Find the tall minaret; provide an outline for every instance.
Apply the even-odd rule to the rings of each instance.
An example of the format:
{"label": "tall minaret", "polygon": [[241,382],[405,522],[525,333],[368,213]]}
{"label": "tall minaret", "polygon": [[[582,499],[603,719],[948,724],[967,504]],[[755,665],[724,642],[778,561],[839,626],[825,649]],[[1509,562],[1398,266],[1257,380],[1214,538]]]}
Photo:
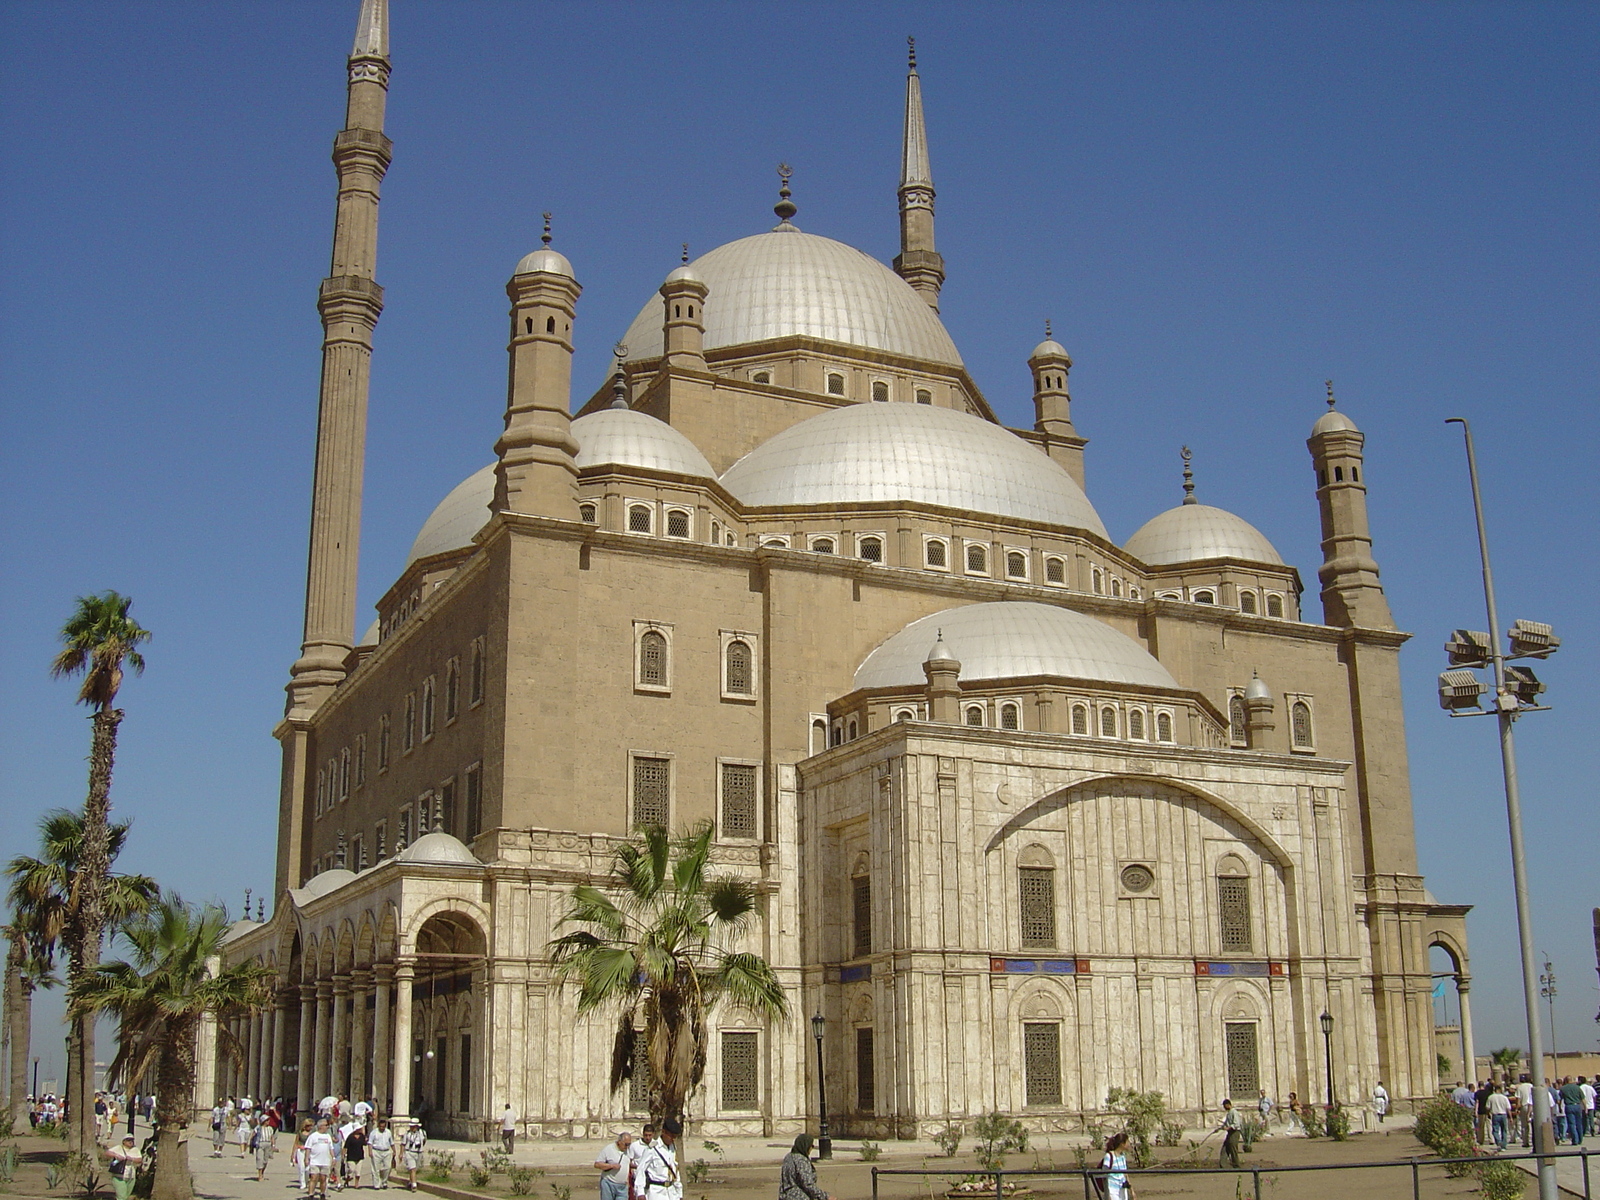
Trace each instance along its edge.
{"label": "tall minaret", "polygon": [[1362,479],[1364,436],[1351,419],[1336,409],[1331,379],[1327,385],[1328,411],[1317,420],[1308,443],[1316,472],[1324,561],[1319,569],[1325,624],[1344,628],[1394,629],[1394,624],[1379,577],[1379,567],[1372,555],[1372,541],[1368,521],[1365,484]]}
{"label": "tall minaret", "polygon": [[288,709],[290,717],[309,715],[344,677],[344,662],[353,644],[367,407],[373,330],[382,308],[382,289],[374,280],[380,183],[390,163],[392,144],[382,131],[390,66],[388,49],[388,0],[363,0],[349,65],[346,127],[336,136],[332,155],[338,174],[336,220],[329,276],[321,284],[318,301],[324,335],[302,656],[291,668]]}
{"label": "tall minaret", "polygon": [[929,306],[938,312],[940,291],[945,277],[944,262],[934,247],[934,190],[931,174],[919,79],[916,67],[914,38],[908,38],[909,69],[907,83],[901,181],[898,193],[901,231],[901,252],[894,260],[894,270],[924,297]]}

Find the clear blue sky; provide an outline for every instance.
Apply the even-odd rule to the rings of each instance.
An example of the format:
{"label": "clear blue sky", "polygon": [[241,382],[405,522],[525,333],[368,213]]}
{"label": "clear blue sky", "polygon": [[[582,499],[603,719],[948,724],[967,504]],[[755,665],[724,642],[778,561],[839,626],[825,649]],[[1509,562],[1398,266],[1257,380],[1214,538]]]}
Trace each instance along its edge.
{"label": "clear blue sky", "polygon": [[[1446,720],[1432,694],[1447,630],[1484,622],[1456,414],[1477,425],[1504,614],[1553,621],[1567,646],[1543,671],[1555,709],[1519,726],[1538,940],[1557,962],[1561,1045],[1595,1045],[1597,994],[1588,912],[1600,899],[1594,727],[1596,548],[1598,6],[1543,4],[568,5],[394,0],[393,167],[385,186],[378,274],[387,291],[373,374],[362,573],[362,627],[426,514],[448,488],[489,459],[504,399],[505,281],[548,208],[581,281],[577,392],[599,384],[608,350],[688,242],[696,252],[770,226],[777,161],[792,163],[799,226],[892,258],[905,34],[918,35],[948,282],[942,311],[975,378],[1007,421],[1031,422],[1026,356],[1048,315],[1073,355],[1074,418],[1088,438],[1089,493],[1118,540],[1179,497],[1178,446],[1192,445],[1201,496],[1261,526],[1315,590],[1319,535],[1305,438],[1329,376],[1367,437],[1375,547],[1398,623],[1418,636],[1404,655],[1418,839],[1430,887],[1442,899],[1471,903],[1478,1047],[1524,1044],[1496,741],[1487,722]],[[0,5],[0,366],[5,570],[0,651],[0,853],[28,851],[41,809],[81,802],[88,728],[67,684],[47,679],[55,633],[77,593],[116,587],[154,634],[148,674],[127,684],[114,806],[137,823],[123,865],[237,909],[245,886],[271,889],[282,688],[299,639],[319,357],[314,295],[327,263],[335,180],[329,160],[357,0]],[[36,1052],[61,1057],[47,1021]]]}

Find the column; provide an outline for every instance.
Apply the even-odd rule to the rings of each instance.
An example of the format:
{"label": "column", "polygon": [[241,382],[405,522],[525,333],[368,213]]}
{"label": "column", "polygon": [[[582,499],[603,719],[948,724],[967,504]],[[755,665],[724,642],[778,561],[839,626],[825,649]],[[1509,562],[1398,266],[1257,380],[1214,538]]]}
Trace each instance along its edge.
{"label": "column", "polygon": [[349,1002],[350,988],[350,978],[347,974],[334,977],[332,1040],[329,1094],[348,1095],[350,1074],[348,1057],[350,1026]]}
{"label": "column", "polygon": [[208,1110],[215,1102],[218,1092],[217,1068],[218,1058],[217,1049],[219,1034],[218,1023],[214,1012],[207,1010],[200,1018],[196,1042],[197,1054],[195,1080],[194,1109],[197,1116],[203,1110]]}
{"label": "column", "polygon": [[367,1002],[371,992],[371,973],[363,970],[352,971],[351,990],[352,994],[350,1048],[349,1094],[353,1101],[369,1094],[370,1090],[368,1074]]}
{"label": "column", "polygon": [[1470,986],[1470,977],[1463,974],[1456,977],[1460,1017],[1462,1050],[1464,1060],[1460,1077],[1470,1085],[1475,1077],[1475,1048],[1472,1028],[1469,996]]}
{"label": "column", "polygon": [[297,1055],[296,1096],[296,1108],[301,1112],[309,1111],[319,1097],[313,1097],[314,1071],[315,989],[313,984],[303,983],[298,988],[300,1003],[300,1020]]}
{"label": "column", "polygon": [[393,1033],[392,1064],[393,1116],[397,1118],[408,1115],[412,1098],[412,988],[414,977],[414,963],[409,960],[396,961],[393,972],[395,999]]}
{"label": "column", "polygon": [[261,1014],[252,1012],[244,1018],[245,1030],[245,1057],[242,1070],[242,1088],[245,1094],[255,1098],[259,1096],[258,1078],[261,1035]]}
{"label": "column", "polygon": [[371,1089],[374,1103],[381,1112],[388,1113],[393,1107],[389,1094],[389,1083],[391,1076],[389,1023],[391,986],[394,970],[393,964],[378,964],[375,968],[375,1002],[373,1024],[372,1051],[373,1075]]}
{"label": "column", "polygon": [[332,1014],[331,1010],[332,984],[327,981],[319,981],[316,986],[316,1019],[314,1043],[313,1094],[311,1103],[314,1107],[324,1096],[328,1095],[331,1076],[329,1054],[331,1038]]}
{"label": "column", "polygon": [[289,1009],[288,993],[281,990],[275,993],[273,1029],[269,1058],[269,1079],[266,1089],[269,1100],[284,1093],[284,1067]]}

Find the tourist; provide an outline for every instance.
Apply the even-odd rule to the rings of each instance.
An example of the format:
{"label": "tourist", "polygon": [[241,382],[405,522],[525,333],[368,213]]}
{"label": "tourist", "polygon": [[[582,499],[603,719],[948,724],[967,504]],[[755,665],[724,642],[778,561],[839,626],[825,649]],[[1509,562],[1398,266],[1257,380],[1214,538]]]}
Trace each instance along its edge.
{"label": "tourist", "polygon": [[1127,1133],[1119,1132],[1107,1139],[1099,1166],[1107,1175],[1093,1177],[1097,1194],[1109,1200],[1131,1200],[1132,1192],[1127,1180],[1127,1160],[1123,1150],[1128,1140]]}
{"label": "tourist", "polygon": [[1486,1108],[1489,1115],[1492,1137],[1497,1149],[1503,1152],[1506,1148],[1511,1104],[1510,1099],[1498,1085],[1493,1085],[1486,1101]]}
{"label": "tourist", "polygon": [[645,1155],[649,1153],[656,1135],[656,1126],[647,1122],[642,1129],[640,1138],[632,1142],[629,1149],[631,1164],[631,1171],[629,1184],[631,1196],[636,1200],[644,1200],[644,1178],[641,1162]]}
{"label": "tourist", "polygon": [[93,1108],[95,1119],[95,1136],[98,1141],[106,1141],[108,1136],[108,1125],[110,1109],[106,1096],[104,1092],[96,1092]]}
{"label": "tourist", "polygon": [[1565,1109],[1567,1136],[1569,1144],[1575,1147],[1583,1145],[1585,1115],[1583,1103],[1584,1097],[1581,1087],[1570,1077],[1564,1077],[1560,1092]]}
{"label": "tourist", "polygon": [[118,1145],[111,1147],[107,1152],[111,1177],[116,1200],[129,1200],[135,1184],[138,1168],[142,1160],[142,1155],[136,1145],[134,1135],[126,1133]]}
{"label": "tourist", "polygon": [[375,1113],[374,1106],[364,1097],[355,1102],[353,1109],[353,1115],[358,1119],[364,1122]]}
{"label": "tourist", "polygon": [[1588,1133],[1595,1133],[1594,1125],[1597,1090],[1586,1077],[1579,1075],[1577,1080],[1583,1099],[1583,1118],[1581,1128]]}
{"label": "tourist", "polygon": [[1289,1127],[1288,1133],[1293,1134],[1303,1133],[1304,1129],[1301,1118],[1301,1108],[1296,1092],[1290,1090],[1286,1107],[1286,1117]]}
{"label": "tourist", "polygon": [[248,1154],[252,1120],[250,1111],[242,1100],[236,1113],[235,1136],[238,1145],[240,1158],[245,1158]]}
{"label": "tourist", "polygon": [[223,1102],[220,1098],[211,1113],[212,1152],[211,1157],[218,1158],[223,1156],[226,1138],[225,1124],[227,1115]]}
{"label": "tourist", "polygon": [[333,1169],[335,1158],[335,1143],[326,1118],[320,1118],[313,1130],[305,1138],[303,1150],[306,1162],[308,1189],[306,1194],[326,1200],[329,1176]]}
{"label": "tourist", "polygon": [[1487,1145],[1490,1137],[1490,1124],[1487,1100],[1491,1092],[1490,1083],[1481,1081],[1474,1094],[1475,1114],[1475,1133],[1477,1144]]}
{"label": "tourist", "polygon": [[1473,1090],[1469,1088],[1459,1080],[1451,1094],[1452,1101],[1460,1106],[1469,1110],[1475,1110],[1475,1100]]}
{"label": "tourist", "polygon": [[1380,1124],[1383,1124],[1390,1105],[1390,1096],[1380,1079],[1376,1085],[1373,1095],[1373,1108]]}
{"label": "tourist", "polygon": [[427,1141],[427,1133],[417,1118],[412,1118],[409,1125],[402,1135],[402,1145],[404,1166],[408,1174],[409,1188],[413,1191],[417,1190],[416,1176],[423,1164],[424,1151]]}
{"label": "tourist", "polygon": [[1240,1137],[1241,1122],[1230,1098],[1222,1101],[1224,1115],[1218,1128],[1225,1132],[1219,1155],[1219,1167],[1231,1166],[1236,1169],[1240,1168],[1240,1163],[1238,1149]]}
{"label": "tourist", "polygon": [[632,1164],[629,1147],[632,1140],[630,1132],[624,1131],[618,1134],[613,1142],[604,1147],[592,1165],[599,1173],[601,1200],[627,1200],[629,1188],[629,1177]]}
{"label": "tourist", "polygon": [[676,1141],[682,1130],[681,1123],[675,1118],[668,1118],[662,1122],[660,1135],[651,1145],[641,1160],[644,1175],[643,1200],[682,1200],[683,1189],[676,1162]]}
{"label": "tourist", "polygon": [[778,1200],[830,1200],[829,1196],[817,1184],[815,1170],[809,1156],[813,1145],[813,1138],[808,1134],[802,1133],[796,1137],[790,1150],[781,1162]]}
{"label": "tourist", "polygon": [[503,1151],[508,1156],[513,1154],[516,1129],[516,1118],[513,1112],[511,1105],[507,1103],[502,1114],[500,1124],[500,1133]]}
{"label": "tourist", "polygon": [[1274,1106],[1272,1100],[1267,1094],[1265,1089],[1260,1089],[1257,1106],[1262,1128],[1263,1137],[1270,1123],[1270,1116]]}
{"label": "tourist", "polygon": [[346,1127],[350,1131],[344,1135],[343,1148],[343,1182],[347,1186],[360,1188],[368,1139],[365,1123],[353,1117]]}
{"label": "tourist", "polygon": [[393,1165],[394,1136],[386,1119],[380,1118],[367,1138],[366,1148],[374,1188],[387,1189]]}
{"label": "tourist", "polygon": [[1516,1091],[1516,1103],[1515,1107],[1520,1143],[1525,1148],[1532,1148],[1533,1112],[1533,1088],[1529,1075],[1525,1073],[1520,1076]]}
{"label": "tourist", "polygon": [[313,1127],[310,1118],[303,1120],[297,1133],[291,1152],[291,1164],[298,1168],[299,1182],[299,1191],[304,1195],[308,1194],[307,1180],[308,1176],[308,1164],[305,1143]]}
{"label": "tourist", "polygon": [[264,1113],[256,1113],[253,1122],[253,1130],[251,1145],[257,1170],[256,1180],[261,1182],[272,1153],[271,1128]]}

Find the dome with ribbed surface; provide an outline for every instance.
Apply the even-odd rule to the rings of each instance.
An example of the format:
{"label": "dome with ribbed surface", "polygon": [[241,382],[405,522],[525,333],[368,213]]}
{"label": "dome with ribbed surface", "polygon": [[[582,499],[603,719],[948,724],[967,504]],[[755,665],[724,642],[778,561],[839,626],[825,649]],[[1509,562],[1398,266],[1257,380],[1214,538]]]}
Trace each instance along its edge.
{"label": "dome with ribbed surface", "polygon": [[1079,485],[1059,464],[1003,427],[954,409],[902,403],[863,403],[846,405],[806,420],[772,437],[729,467],[721,479],[725,488],[751,506],[848,505],[870,502],[911,502],[1106,534],[1100,519]]}
{"label": "dome with ribbed surface", "polygon": [[440,831],[435,831],[423,835],[396,856],[399,862],[418,865],[430,864],[476,866],[482,865],[465,844],[450,834]]}
{"label": "dome with ribbed surface", "polygon": [[[755,235],[720,246],[689,263],[689,269],[710,288],[704,307],[706,350],[801,335],[948,365],[961,365],[960,355],[938,317],[922,297],[888,267],[860,251],[837,241],[788,228]],[[663,352],[663,302],[658,296],[650,297],[623,337],[630,361],[659,357]]]}
{"label": "dome with ribbed surface", "polygon": [[576,462],[580,469],[601,465],[634,466],[708,479],[715,478],[716,473],[700,451],[683,433],[655,417],[638,411],[623,409],[604,409],[576,419],[570,430],[579,444]]}
{"label": "dome with ribbed surface", "polygon": [[1010,601],[976,604],[950,609],[914,621],[879,645],[861,664],[854,675],[855,688],[924,686],[927,680],[922,666],[939,639],[961,664],[960,679],[969,681],[1048,676],[1176,690],[1179,686],[1167,670],[1134,639],[1091,617],[1068,609],[1039,603]]}
{"label": "dome with ribbed surface", "polygon": [[430,514],[419,531],[406,560],[407,567],[420,559],[470,546],[473,537],[489,519],[489,506],[493,498],[495,482],[495,464],[491,463],[475,472],[451,490]]}
{"label": "dome with ribbed surface", "polygon": [[1225,510],[1197,503],[1179,505],[1152,518],[1127,541],[1123,549],[1146,565],[1157,566],[1219,558],[1229,558],[1283,566],[1283,561],[1268,539],[1250,523]]}

